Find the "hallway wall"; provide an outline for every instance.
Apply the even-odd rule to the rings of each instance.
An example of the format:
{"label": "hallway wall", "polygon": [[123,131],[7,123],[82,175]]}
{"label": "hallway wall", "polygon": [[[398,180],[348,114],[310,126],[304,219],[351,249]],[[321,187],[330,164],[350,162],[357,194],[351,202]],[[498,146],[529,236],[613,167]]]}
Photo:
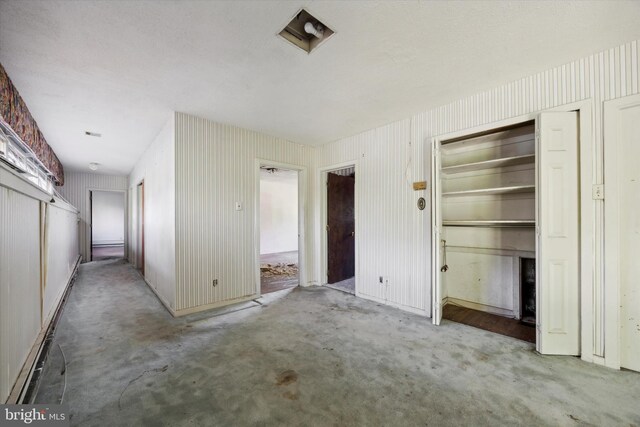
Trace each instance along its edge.
{"label": "hallway wall", "polygon": [[54,311],[67,286],[79,257],[77,233],[77,210],[58,198],[51,204],[51,196],[15,172],[0,163],[0,262],[0,367],[0,402],[6,401],[39,334],[47,328]]}
{"label": "hallway wall", "polygon": [[[286,163],[313,170],[314,148],[256,132],[199,118],[176,112],[176,274],[177,284],[176,307],[179,311],[201,306],[209,306],[255,295],[257,290],[256,263],[257,248],[255,216],[257,196],[258,173],[256,159]],[[314,187],[313,180],[301,172],[300,177],[306,184],[308,200],[301,201],[305,209],[306,228],[299,231],[308,250],[301,248],[300,259],[307,268],[307,277],[301,277],[301,284],[315,283],[314,273],[315,257],[312,251],[314,226],[310,202]],[[241,202],[242,210],[235,210],[235,202]],[[218,280],[217,287],[212,285],[214,279]]]}
{"label": "hallway wall", "polygon": [[130,244],[128,253],[130,262],[138,268],[142,267],[138,263],[138,207],[137,187],[144,179],[144,272],[145,280],[171,310],[175,309],[176,278],[175,223],[176,214],[175,181],[175,123],[173,113],[162,129],[131,171],[128,184],[128,207]]}

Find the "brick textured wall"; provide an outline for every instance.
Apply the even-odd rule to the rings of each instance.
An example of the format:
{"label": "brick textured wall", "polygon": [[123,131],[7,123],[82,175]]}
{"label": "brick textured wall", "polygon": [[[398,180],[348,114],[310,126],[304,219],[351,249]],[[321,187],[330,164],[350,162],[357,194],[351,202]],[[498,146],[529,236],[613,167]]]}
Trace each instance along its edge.
{"label": "brick textured wall", "polygon": [[36,122],[1,64],[0,65],[0,116],[32,150],[38,158],[49,170],[53,174],[56,185],[64,185],[64,172],[63,167],[52,148],[47,143],[42,133],[39,129]]}

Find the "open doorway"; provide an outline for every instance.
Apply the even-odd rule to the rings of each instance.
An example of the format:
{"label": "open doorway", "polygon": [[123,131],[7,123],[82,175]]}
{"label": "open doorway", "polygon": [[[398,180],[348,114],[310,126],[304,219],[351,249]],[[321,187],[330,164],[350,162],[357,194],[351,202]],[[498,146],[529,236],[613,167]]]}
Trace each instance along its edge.
{"label": "open doorway", "polygon": [[144,181],[143,181],[137,185],[137,198],[136,196],[137,204],[136,208],[137,214],[137,224],[136,228],[137,232],[136,245],[136,265],[143,275],[145,274],[145,247],[144,218]]}
{"label": "open doorway", "polygon": [[97,261],[111,259],[125,258],[125,193],[120,191],[104,191],[90,190],[91,227],[91,261]]}
{"label": "open doorway", "polygon": [[355,295],[355,167],[351,166],[342,169],[329,171],[327,173],[326,187],[327,191],[326,195],[327,207],[326,213],[327,281],[327,286]]}
{"label": "open doorway", "polygon": [[263,294],[299,286],[299,203],[298,199],[299,189],[299,171],[268,166],[260,166],[260,175],[260,293]]}

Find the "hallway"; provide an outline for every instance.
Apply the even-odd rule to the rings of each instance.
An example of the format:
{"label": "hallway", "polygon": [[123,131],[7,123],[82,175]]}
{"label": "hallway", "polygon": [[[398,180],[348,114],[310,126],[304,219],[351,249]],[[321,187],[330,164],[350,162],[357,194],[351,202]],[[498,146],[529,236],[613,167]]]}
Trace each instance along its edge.
{"label": "hallway", "polygon": [[513,425],[640,425],[640,376],[634,372],[616,371],[585,363],[576,358],[540,356],[528,343],[447,321],[440,327],[433,327],[428,319],[325,288],[297,288],[269,294],[258,302],[251,302],[182,318],[172,318],[133,268],[121,259],[83,264],[59,324],[37,399],[41,403],[59,403],[64,386],[62,349],[67,363],[64,403],[69,405],[72,425],[140,425],[470,425],[508,424]]}

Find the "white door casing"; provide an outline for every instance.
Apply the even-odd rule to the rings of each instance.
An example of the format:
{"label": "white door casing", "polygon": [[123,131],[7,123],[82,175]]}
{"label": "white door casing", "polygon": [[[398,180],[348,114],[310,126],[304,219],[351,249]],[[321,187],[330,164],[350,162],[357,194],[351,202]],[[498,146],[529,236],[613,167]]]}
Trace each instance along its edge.
{"label": "white door casing", "polygon": [[605,266],[606,302],[605,313],[607,329],[605,336],[605,355],[608,365],[615,368],[626,368],[640,372],[640,264],[635,259],[640,250],[640,169],[637,164],[640,157],[640,95],[633,95],[606,102],[604,109],[604,135],[605,163],[604,167],[605,197]]}
{"label": "white door casing", "polygon": [[578,116],[577,112],[549,112],[540,114],[536,122],[536,206],[537,246],[536,244],[537,349],[541,354],[580,355],[580,346],[579,287],[580,283],[579,230],[579,185]]}
{"label": "white door casing", "polygon": [[440,325],[443,313],[444,297],[443,282],[444,278],[440,270],[442,263],[442,255],[441,232],[442,228],[441,211],[441,204],[440,165],[440,142],[436,139],[432,139],[431,171],[432,189],[431,195],[432,219],[432,237],[431,235],[432,247],[431,253],[432,257],[431,262],[432,269],[431,274],[432,284],[432,323],[435,325]]}

